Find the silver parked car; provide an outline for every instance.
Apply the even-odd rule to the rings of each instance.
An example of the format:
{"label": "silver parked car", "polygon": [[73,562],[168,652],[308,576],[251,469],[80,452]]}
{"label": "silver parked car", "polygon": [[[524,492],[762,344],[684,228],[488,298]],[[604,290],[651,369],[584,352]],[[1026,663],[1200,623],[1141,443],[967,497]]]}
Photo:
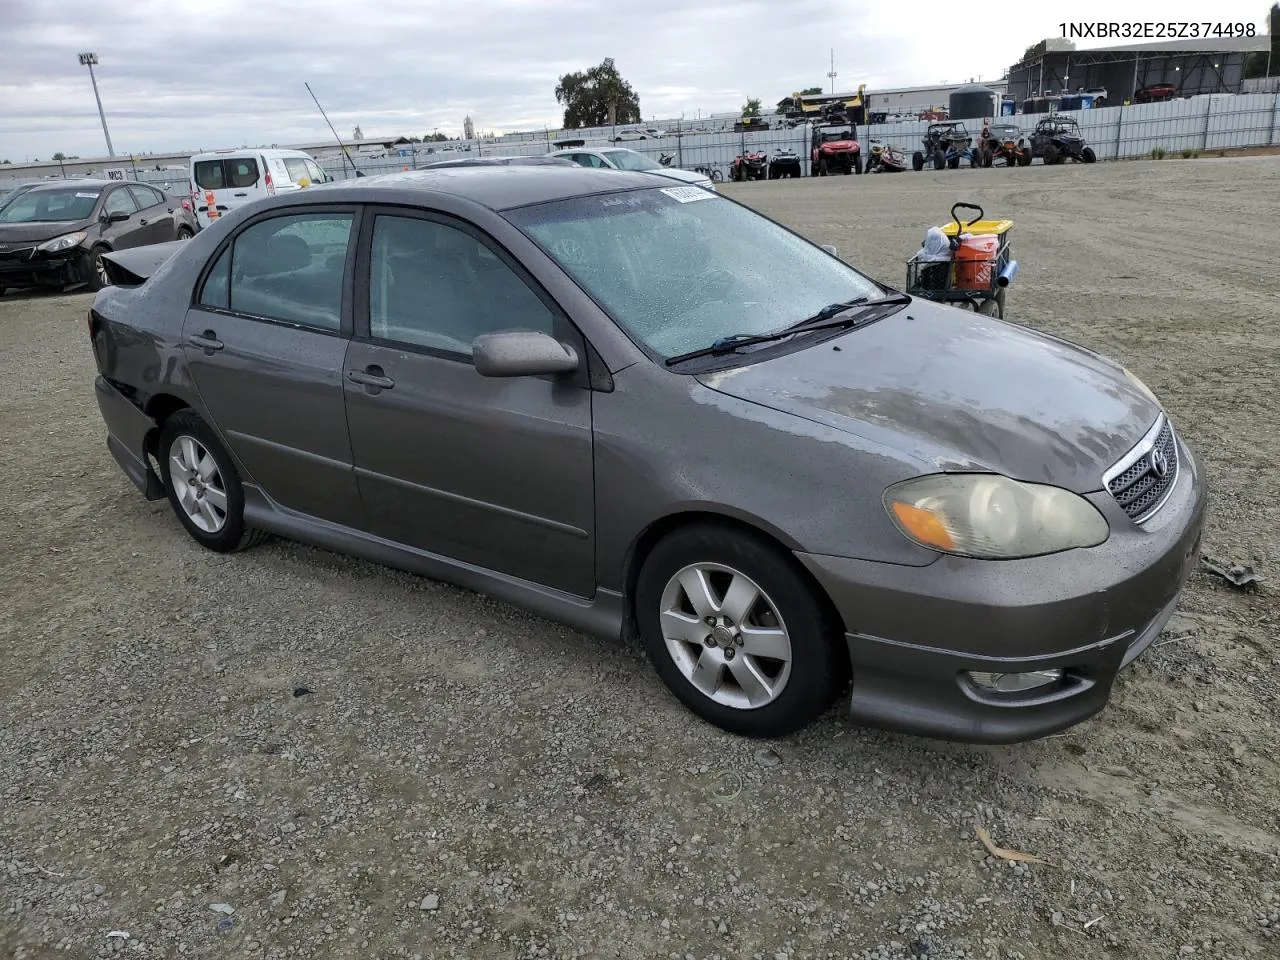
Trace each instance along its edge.
{"label": "silver parked car", "polygon": [[462,584],[604,637],[637,630],[663,682],[700,717],[743,735],[780,735],[809,723],[843,691],[856,720],[963,741],[1011,742],[1062,730],[1104,708],[1115,676],[1160,633],[1196,560],[1207,487],[1199,464],[1152,393],[1118,365],[1072,344],[984,316],[918,300],[879,285],[828,251],[726,197],[646,173],[503,165],[396,174],[280,196],[234,211],[189,242],[107,255],[113,286],[97,295],[90,314],[97,396],[114,458],[147,498],[167,498],[186,532],[210,550],[234,551],[275,533]]}

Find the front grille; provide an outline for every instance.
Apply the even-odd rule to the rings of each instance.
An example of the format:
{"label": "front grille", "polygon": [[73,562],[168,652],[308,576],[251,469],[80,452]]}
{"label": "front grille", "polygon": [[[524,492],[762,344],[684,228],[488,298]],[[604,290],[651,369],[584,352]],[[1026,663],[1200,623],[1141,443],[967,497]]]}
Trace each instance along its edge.
{"label": "front grille", "polygon": [[16,249],[11,248],[0,250],[0,260],[17,261],[25,261],[30,260],[35,251],[35,246]]}
{"label": "front grille", "polygon": [[1120,463],[1118,467],[1129,461],[1128,465],[1106,481],[1107,488],[1128,517],[1137,522],[1142,522],[1154,514],[1162,505],[1175,484],[1180,467],[1176,438],[1171,423],[1162,417],[1162,422],[1153,439],[1145,440]]}

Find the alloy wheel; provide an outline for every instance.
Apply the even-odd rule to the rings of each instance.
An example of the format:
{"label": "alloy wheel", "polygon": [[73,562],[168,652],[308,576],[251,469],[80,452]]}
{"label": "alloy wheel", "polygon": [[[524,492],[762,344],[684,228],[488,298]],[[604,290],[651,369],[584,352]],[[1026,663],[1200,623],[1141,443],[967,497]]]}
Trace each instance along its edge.
{"label": "alloy wheel", "polygon": [[791,673],[792,651],[789,633],[773,601],[757,584],[741,572],[722,564],[700,563],[685,567],[670,578],[661,597],[660,622],[667,652],[683,676],[702,694],[718,704],[739,709],[753,709],[769,705],[783,692]]}
{"label": "alloy wheel", "polygon": [[169,451],[169,474],[179,506],[193,525],[204,533],[217,534],[227,523],[227,501],[226,488],[216,462],[208,450],[194,436],[178,435],[171,444]]}

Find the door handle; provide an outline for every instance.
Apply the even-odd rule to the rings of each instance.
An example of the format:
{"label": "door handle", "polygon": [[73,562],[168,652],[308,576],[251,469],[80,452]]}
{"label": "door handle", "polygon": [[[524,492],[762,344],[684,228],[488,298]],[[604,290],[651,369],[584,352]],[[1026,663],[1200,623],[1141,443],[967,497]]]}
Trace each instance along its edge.
{"label": "door handle", "polygon": [[235,193],[234,196],[237,197],[246,197],[247,193],[242,192],[240,193]]}
{"label": "door handle", "polygon": [[223,349],[224,345],[221,341],[216,338],[216,333],[211,330],[206,330],[202,335],[192,335],[188,337],[188,343],[201,348],[207,353],[211,353]]}
{"label": "door handle", "polygon": [[385,375],[381,367],[376,365],[370,365],[363,371],[354,370],[348,371],[347,377],[351,382],[375,389],[393,389],[395,381]]}
{"label": "door handle", "polygon": [[148,220],[144,219],[140,219],[139,224],[144,226],[148,224]]}

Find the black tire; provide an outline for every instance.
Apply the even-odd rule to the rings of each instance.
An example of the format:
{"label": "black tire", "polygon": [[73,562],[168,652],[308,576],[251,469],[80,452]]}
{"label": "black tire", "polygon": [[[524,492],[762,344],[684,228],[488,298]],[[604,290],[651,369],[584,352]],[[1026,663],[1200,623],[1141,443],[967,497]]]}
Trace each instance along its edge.
{"label": "black tire", "polygon": [[857,175],[861,175],[863,172],[863,162],[860,154],[853,157],[853,172]]}
{"label": "black tire", "polygon": [[[639,575],[635,600],[636,616],[648,657],[664,683],[692,712],[713,725],[736,734],[753,737],[779,737],[805,727],[825,711],[846,682],[848,667],[841,645],[842,629],[837,618],[794,560],[762,538],[711,525],[695,525],[674,532],[659,543],[647,557]],[[668,582],[682,569],[700,563],[724,565],[747,576],[759,586],[776,609],[786,627],[791,646],[791,671],[781,692],[767,704],[756,707],[736,707],[716,702],[688,681],[668,650],[661,623],[662,597]]]}
{"label": "black tire", "polygon": [[714,169],[711,174],[711,178],[713,182],[723,182],[723,175],[720,170]]}
{"label": "black tire", "polygon": [[1059,162],[1060,156],[1056,147],[1051,145],[1045,148],[1043,156],[1043,161],[1045,165],[1052,165]]}
{"label": "black tire", "polygon": [[915,171],[918,172],[922,171],[924,167],[924,156],[922,152],[918,151],[913,153],[912,160],[912,166]]}
{"label": "black tire", "polygon": [[184,241],[192,239],[195,235],[192,229],[184,225],[178,228],[176,235],[176,239],[180,241]]}
{"label": "black tire", "polygon": [[820,157],[818,165],[818,176],[824,177],[829,175],[829,166],[826,157]]}
{"label": "black tire", "polygon": [[1085,146],[1081,152],[1081,158],[1084,163],[1090,164],[1096,162],[1097,159],[1095,151],[1090,147]]}
{"label": "black tire", "polygon": [[938,171],[946,169],[946,154],[941,150],[937,150],[933,155],[933,161],[934,169]]}
{"label": "black tire", "polygon": [[[246,527],[244,519],[244,497],[241,482],[230,456],[215,433],[199,416],[188,410],[181,410],[169,417],[162,427],[157,447],[157,454],[163,486],[175,515],[191,537],[203,546],[216,552],[225,553],[246,549],[260,543],[269,536],[268,532]],[[216,532],[208,532],[196,526],[180,503],[173,475],[174,462],[169,453],[174,442],[183,437],[193,438],[213,460],[221,480],[226,502],[224,523]]]}
{"label": "black tire", "polygon": [[960,154],[954,154],[947,162],[948,168],[953,170],[958,168],[960,164]]}
{"label": "black tire", "polygon": [[105,245],[94,245],[85,256],[83,267],[87,278],[86,289],[91,292],[97,292],[107,285],[104,268],[100,257],[110,251]]}
{"label": "black tire", "polygon": [[1019,165],[1024,167],[1032,165],[1033,156],[1030,148],[1025,148],[1021,153],[1019,159]]}

